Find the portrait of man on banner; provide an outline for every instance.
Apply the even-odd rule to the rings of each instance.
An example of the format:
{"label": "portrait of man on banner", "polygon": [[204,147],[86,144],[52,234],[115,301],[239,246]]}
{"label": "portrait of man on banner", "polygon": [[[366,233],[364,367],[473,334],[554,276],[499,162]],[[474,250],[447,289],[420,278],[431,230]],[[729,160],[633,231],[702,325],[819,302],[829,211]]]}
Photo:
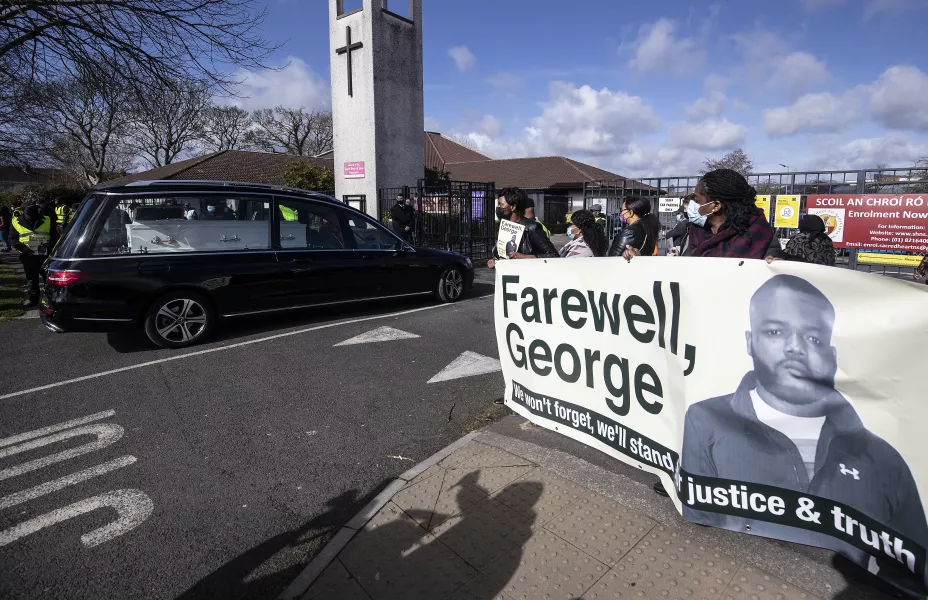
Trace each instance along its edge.
{"label": "portrait of man on banner", "polygon": [[[914,562],[916,553],[883,541],[877,524],[891,529],[924,548],[928,539],[928,526],[916,483],[905,460],[892,445],[866,428],[849,400],[835,388],[839,356],[832,340],[837,312],[829,299],[807,280],[791,275],[776,275],[755,291],[749,306],[750,330],[746,332],[746,350],[755,365],[732,394],[693,403],[686,411],[680,468],[688,475],[770,486],[839,503],[873,519],[870,523],[834,516],[836,531],[848,534],[847,545],[836,537],[829,541],[820,532],[764,521],[762,514],[754,519],[697,509],[684,503],[683,514],[689,521],[840,550],[874,572],[881,568],[898,569]],[[834,515],[824,512],[829,524]]]}

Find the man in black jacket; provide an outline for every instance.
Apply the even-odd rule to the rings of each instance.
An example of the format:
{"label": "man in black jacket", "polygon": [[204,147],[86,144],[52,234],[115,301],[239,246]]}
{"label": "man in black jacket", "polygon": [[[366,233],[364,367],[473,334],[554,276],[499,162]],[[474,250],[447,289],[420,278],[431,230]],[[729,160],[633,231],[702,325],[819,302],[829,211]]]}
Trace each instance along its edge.
{"label": "man in black jacket", "polygon": [[[746,332],[747,350],[755,366],[733,394],[695,403],[686,412],[680,475],[765,485],[838,502],[869,517],[868,523],[822,506],[821,519],[834,527],[830,536],[806,528],[796,519],[797,527],[763,521],[761,513],[755,518],[695,509],[684,503],[684,516],[695,522],[844,551],[863,566],[913,571],[919,551],[911,542],[923,549],[928,541],[928,526],[916,483],[904,458],[887,442],[865,428],[852,405],[835,387],[838,351],[831,345],[836,310],[822,292],[805,280],[791,275],[777,275],[759,287],[750,303],[750,331]],[[910,544],[894,543],[886,533],[886,529],[909,538]],[[712,500],[698,499],[703,507]]]}
{"label": "man in black jacket", "polygon": [[409,242],[412,235],[412,223],[414,218],[414,214],[411,207],[407,206],[403,195],[396,195],[396,204],[392,207],[391,212],[393,231],[405,241]]}
{"label": "man in black jacket", "polygon": [[[502,188],[498,193],[498,205],[495,213],[500,220],[507,220],[522,225],[525,229],[519,244],[518,250],[510,253],[508,259],[559,258],[557,251],[549,239],[540,228],[535,220],[524,218],[525,210],[528,205],[528,199],[524,191],[519,188]],[[500,258],[494,246],[493,254],[494,258],[488,261],[487,266],[492,269]]]}

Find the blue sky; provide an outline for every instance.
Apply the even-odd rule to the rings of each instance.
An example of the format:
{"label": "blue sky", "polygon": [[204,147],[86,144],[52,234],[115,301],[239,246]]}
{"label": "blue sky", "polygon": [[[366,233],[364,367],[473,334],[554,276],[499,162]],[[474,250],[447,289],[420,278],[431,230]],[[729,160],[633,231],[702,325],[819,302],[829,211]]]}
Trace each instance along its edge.
{"label": "blue sky", "polygon": [[[626,175],[676,175],[696,172],[706,156],[716,156],[742,145],[760,170],[782,170],[780,162],[795,170],[908,165],[928,152],[928,38],[924,30],[928,0],[782,0],[778,2],[653,0],[646,2],[607,0],[424,0],[425,112],[427,128],[464,139],[493,157],[563,154]],[[269,0],[265,34],[274,41],[286,42],[271,62],[290,65],[283,71],[245,74],[246,108],[284,104],[326,108],[329,102],[328,9],[325,0]],[[405,0],[392,0],[390,8],[405,14]],[[349,9],[361,0],[345,0]]]}

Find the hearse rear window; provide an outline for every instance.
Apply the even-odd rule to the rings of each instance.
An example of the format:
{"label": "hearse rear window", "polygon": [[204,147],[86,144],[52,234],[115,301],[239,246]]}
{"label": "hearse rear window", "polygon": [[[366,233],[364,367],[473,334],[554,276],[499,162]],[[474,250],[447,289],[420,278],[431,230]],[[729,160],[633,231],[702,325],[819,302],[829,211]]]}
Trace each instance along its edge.
{"label": "hearse rear window", "polygon": [[135,197],[122,199],[108,214],[96,239],[93,256],[128,254],[163,254],[193,252],[222,252],[270,249],[269,236],[270,197],[229,196],[211,196]]}

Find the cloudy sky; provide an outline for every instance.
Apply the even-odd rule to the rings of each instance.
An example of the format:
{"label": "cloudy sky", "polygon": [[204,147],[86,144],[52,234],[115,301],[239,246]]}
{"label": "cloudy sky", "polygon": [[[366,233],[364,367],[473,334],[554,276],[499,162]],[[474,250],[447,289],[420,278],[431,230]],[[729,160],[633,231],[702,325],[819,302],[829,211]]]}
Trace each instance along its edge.
{"label": "cloudy sky", "polygon": [[[793,170],[907,166],[928,152],[928,38],[925,34],[928,0],[651,0],[645,3],[603,0],[424,0],[426,128],[464,138],[493,157],[565,155],[630,176],[688,174],[697,171],[706,156],[716,156],[742,145],[761,171],[782,171],[781,162]],[[285,70],[245,75],[248,98],[240,102],[247,108],[284,104],[326,108],[329,104],[328,9],[325,0],[268,0],[267,37],[285,43],[273,60]],[[391,8],[405,15],[405,0],[391,0]],[[347,8],[360,7],[361,0],[345,0]]]}

